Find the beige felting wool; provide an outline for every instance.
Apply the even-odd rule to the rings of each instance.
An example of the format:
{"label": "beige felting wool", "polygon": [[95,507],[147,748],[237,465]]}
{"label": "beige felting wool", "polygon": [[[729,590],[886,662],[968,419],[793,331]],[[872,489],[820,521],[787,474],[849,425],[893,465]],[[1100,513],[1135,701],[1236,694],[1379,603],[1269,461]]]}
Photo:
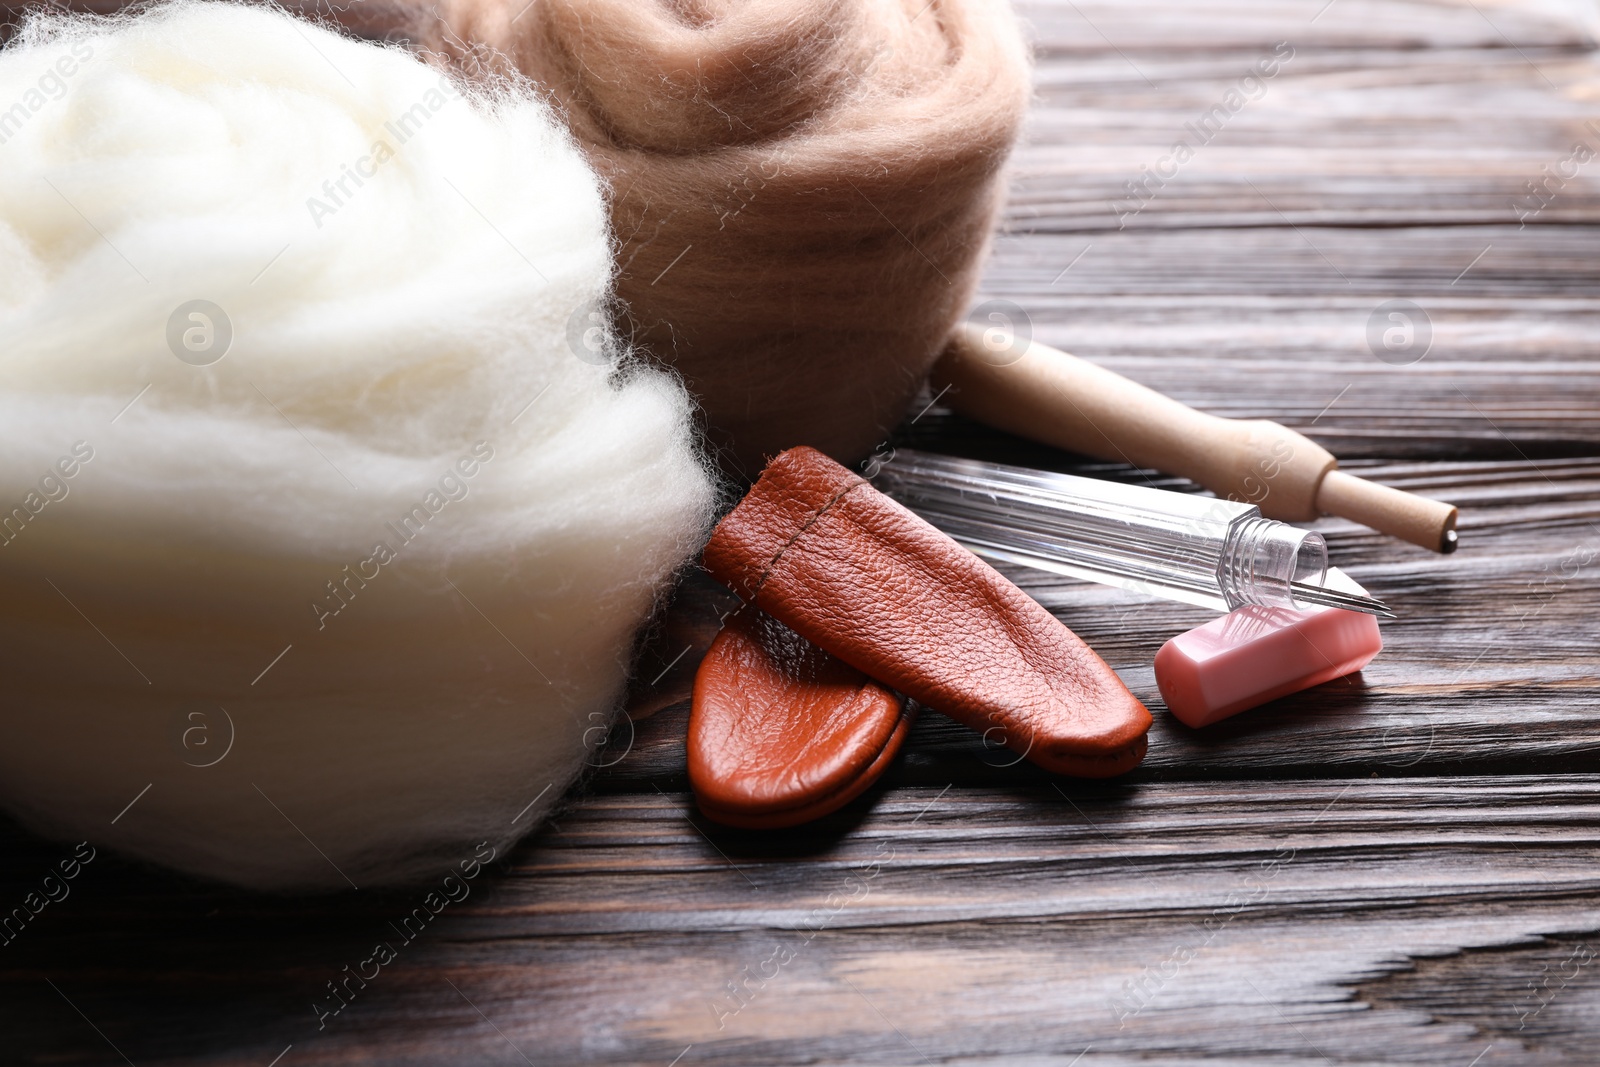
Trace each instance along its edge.
{"label": "beige felting wool", "polygon": [[222,880],[270,889],[334,889],[432,878],[489,843],[501,848],[534,826],[577,774],[616,710],[636,632],[673,571],[698,549],[708,527],[714,486],[695,450],[688,397],[675,378],[577,345],[613,274],[601,185],[556,117],[530,94],[505,88],[467,95],[407,53],[344,39],[267,8],[180,3],[111,22],[37,17],[0,55],[0,805],[32,827]]}
{"label": "beige felting wool", "polygon": [[494,68],[498,52],[550,92],[596,169],[610,182],[610,208],[619,246],[617,289],[635,329],[634,340],[681,370],[702,404],[729,466],[753,477],[767,454],[805,443],[846,461],[867,453],[899,421],[971,296],[1002,192],[1001,167],[1018,133],[1029,93],[1026,49],[1005,0],[442,0],[415,35],[469,69]]}

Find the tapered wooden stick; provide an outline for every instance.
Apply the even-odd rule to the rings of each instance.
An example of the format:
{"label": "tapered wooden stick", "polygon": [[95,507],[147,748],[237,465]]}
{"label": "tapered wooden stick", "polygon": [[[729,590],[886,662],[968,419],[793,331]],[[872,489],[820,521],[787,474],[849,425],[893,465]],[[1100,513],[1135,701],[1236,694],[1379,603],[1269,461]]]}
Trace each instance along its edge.
{"label": "tapered wooden stick", "polygon": [[1205,414],[1096,365],[1033,340],[1020,355],[987,346],[981,328],[968,324],[958,327],[934,372],[935,389],[949,388],[945,399],[957,410],[990,425],[1055,446],[1104,459],[1122,461],[1187,477],[1221,496],[1256,504],[1267,517],[1287,521],[1310,521],[1322,514],[1339,515],[1436,552],[1455,551],[1457,509],[1451,505],[1373,483],[1335,469],[1338,462],[1329,452],[1297,432],[1267,420],[1236,420]]}

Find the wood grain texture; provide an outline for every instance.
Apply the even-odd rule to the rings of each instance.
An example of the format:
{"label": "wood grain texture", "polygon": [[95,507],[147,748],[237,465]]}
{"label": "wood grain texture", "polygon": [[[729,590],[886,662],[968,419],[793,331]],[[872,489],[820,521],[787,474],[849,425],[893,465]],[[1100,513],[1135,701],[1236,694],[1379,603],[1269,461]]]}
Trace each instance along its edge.
{"label": "wood grain texture", "polygon": [[[550,825],[483,876],[409,943],[394,932],[422,892],[284,900],[225,891],[102,856],[0,951],[0,1062],[24,1064],[723,1064],[1388,1064],[1591,1064],[1600,1023],[1600,362],[1600,161],[1526,199],[1580,142],[1600,147],[1596,6],[1586,0],[1036,0],[1023,5],[1038,47],[1037,97],[983,294],[1019,304],[1037,336],[1220,415],[1274,417],[1308,434],[1361,474],[1460,505],[1462,550],[1441,558],[1335,519],[1319,523],[1337,562],[1398,610],[1383,652],[1361,675],[1282,700],[1202,732],[1179,726],[1162,710],[1149,664],[1160,643],[1207,613],[1017,569],[1012,576],[1100,651],[1157,715],[1149,759],[1134,776],[1096,786],[1050,778],[936,714],[926,714],[885,782],[829,819],[785,833],[726,832],[698,817],[684,789],[685,689],[729,596],[692,573],[643,652],[631,701],[636,711]],[[1189,490],[1171,478],[1045,450],[958,418],[937,403],[897,433],[896,443]],[[1126,190],[1281,41],[1294,56],[1134,213]],[[1385,363],[1366,339],[1374,309],[1399,298],[1425,309],[1433,344],[1415,364]],[[16,906],[66,850],[0,824],[0,909]],[[320,1028],[312,1004],[386,938],[400,954]],[[354,5],[346,21],[381,27],[382,7]]]}
{"label": "wood grain texture", "polygon": [[[1251,783],[892,789],[871,805],[784,836],[723,831],[700,821],[677,794],[590,795],[434,925],[318,1033],[311,1002],[321,984],[387,937],[410,901],[263,903],[109,866],[7,951],[3,1016],[15,1054],[110,1062],[98,1038],[46,978],[135,1062],[265,1063],[290,1042],[295,1063],[517,1063],[514,1045],[536,1062],[668,1063],[690,1045],[696,1062],[1071,1062],[1183,1061],[1187,1050],[1260,1063],[1380,1063],[1402,1058],[1464,1063],[1493,1040],[1517,1046],[1541,965],[1600,926],[1600,777],[1526,775]],[[1559,1018],[1584,1018],[1600,1001],[1593,969],[1581,969],[1536,1017],[1549,1063],[1573,1050]],[[1435,979],[1455,967],[1482,999],[1462,1005]]]}

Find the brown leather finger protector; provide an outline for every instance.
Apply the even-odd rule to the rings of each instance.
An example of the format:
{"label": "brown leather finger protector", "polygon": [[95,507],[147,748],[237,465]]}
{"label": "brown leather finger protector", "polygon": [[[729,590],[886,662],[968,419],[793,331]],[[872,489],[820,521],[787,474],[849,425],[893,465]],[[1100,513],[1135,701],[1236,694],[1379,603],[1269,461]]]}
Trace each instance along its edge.
{"label": "brown leather finger protector", "polygon": [[816,819],[845,805],[878,779],[900,749],[913,717],[907,701],[758,611],[748,608],[732,618],[711,646],[696,673],[688,739],[689,779],[700,809],[709,818],[728,825],[752,828],[784,828]]}
{"label": "brown leather finger protector", "polygon": [[1104,778],[1135,767],[1145,754],[1151,716],[1103,660],[1046,610],[980,559],[853,473],[812,448],[798,446],[774,458],[743,500],[718,524],[703,555],[708,571],[738,594],[816,645],[871,677],[965,724],[1055,773]]}

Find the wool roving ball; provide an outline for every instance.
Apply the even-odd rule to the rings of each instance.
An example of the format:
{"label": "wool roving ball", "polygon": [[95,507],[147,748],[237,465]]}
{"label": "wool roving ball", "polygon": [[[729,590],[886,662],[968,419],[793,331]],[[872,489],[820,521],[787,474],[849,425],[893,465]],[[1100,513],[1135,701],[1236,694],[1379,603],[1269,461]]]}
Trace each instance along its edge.
{"label": "wool roving ball", "polygon": [[617,286],[636,342],[683,372],[728,466],[753,478],[768,457],[792,445],[810,444],[845,462],[866,454],[901,420],[973,292],[1003,191],[1002,166],[1018,134],[1029,95],[1028,55],[1007,0],[443,0],[416,35],[470,70],[506,58],[551,93],[591,161],[610,184],[610,208],[619,243]]}
{"label": "wool roving ball", "polygon": [[673,572],[704,542],[715,488],[695,445],[687,395],[673,376],[635,364],[605,336],[612,258],[599,180],[548,107],[516,87],[466,92],[404,52],[349,40],[267,8],[208,3],[167,5],[113,21],[35,17],[0,55],[0,763],[0,805],[29,826],[221,880],[274,890],[335,889],[428,879],[527,833],[580,772],[618,707],[636,634]]}

